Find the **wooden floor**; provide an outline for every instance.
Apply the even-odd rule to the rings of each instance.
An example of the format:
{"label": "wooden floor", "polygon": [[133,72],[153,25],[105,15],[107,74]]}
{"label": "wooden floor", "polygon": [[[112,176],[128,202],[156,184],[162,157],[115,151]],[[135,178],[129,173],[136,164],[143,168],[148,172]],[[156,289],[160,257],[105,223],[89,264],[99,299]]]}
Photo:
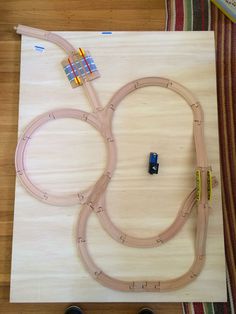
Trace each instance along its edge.
{"label": "wooden floor", "polygon": [[[0,0],[0,114],[1,118],[0,127],[0,241],[0,313],[43,314],[63,313],[65,307],[69,304],[9,304],[9,294],[11,259],[12,232],[13,222],[15,174],[14,163],[14,154],[17,136],[18,106],[19,80],[20,46],[20,37],[14,33],[13,28],[18,23],[51,30],[164,30],[165,18],[165,0],[158,0],[109,0],[89,0],[85,1],[75,0]],[[150,305],[158,314],[165,313],[181,313],[181,304],[117,304],[108,303],[104,304],[80,304],[87,314],[114,314],[118,313],[129,314],[136,313],[140,307]]]}

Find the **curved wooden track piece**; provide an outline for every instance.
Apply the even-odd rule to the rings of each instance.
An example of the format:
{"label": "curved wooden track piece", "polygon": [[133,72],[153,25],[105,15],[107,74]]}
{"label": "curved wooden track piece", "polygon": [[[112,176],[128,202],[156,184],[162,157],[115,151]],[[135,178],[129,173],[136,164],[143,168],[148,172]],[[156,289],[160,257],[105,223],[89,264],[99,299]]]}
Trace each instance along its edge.
{"label": "curved wooden track piece", "polygon": [[[85,79],[82,85],[93,109],[91,113],[75,109],[61,109],[43,114],[31,122],[20,137],[17,145],[15,162],[17,175],[26,190],[39,200],[52,205],[62,205],[83,204],[78,223],[77,243],[81,258],[86,268],[91,275],[102,284],[113,289],[125,291],[167,291],[179,288],[194,280],[202,270],[204,263],[209,207],[209,185],[208,176],[211,169],[208,165],[204,136],[204,118],[202,108],[200,104],[190,91],[180,84],[165,78],[157,77],[146,77],[130,82],[117,91],[104,108],[102,106],[90,82]],[[122,232],[111,220],[107,212],[105,200],[106,192],[109,183],[115,170],[117,154],[114,136],[112,132],[112,119],[119,104],[128,94],[146,86],[158,86],[172,90],[184,98],[192,111],[193,117],[193,131],[196,154],[196,167],[200,180],[200,186],[201,194],[197,193],[198,200],[196,200],[196,188],[191,191],[184,201],[174,221],[167,229],[153,237],[147,238],[136,238]],[[26,147],[36,130],[52,119],[71,118],[79,119],[88,123],[99,131],[105,141],[107,149],[107,162],[104,172],[94,185],[84,191],[63,195],[51,195],[45,191],[38,188],[30,179],[25,168],[25,155]],[[102,226],[113,239],[130,247],[156,247],[166,242],[175,236],[185,223],[191,211],[195,204],[197,204],[197,213],[195,255],[194,261],[187,272],[180,277],[164,281],[123,281],[110,277],[94,263],[88,251],[86,232],[88,218],[92,212],[96,214]],[[63,48],[72,60],[76,52],[75,48],[63,38],[55,34],[45,31],[19,25],[16,29],[17,33],[50,41]],[[217,182],[213,177],[213,187]]]}

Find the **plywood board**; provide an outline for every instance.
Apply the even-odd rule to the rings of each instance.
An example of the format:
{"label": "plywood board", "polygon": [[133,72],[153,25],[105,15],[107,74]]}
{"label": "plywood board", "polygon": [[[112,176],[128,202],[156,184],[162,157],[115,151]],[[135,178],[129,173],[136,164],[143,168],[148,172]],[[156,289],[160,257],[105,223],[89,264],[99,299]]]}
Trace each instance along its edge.
{"label": "plywood board", "polygon": [[[118,151],[117,168],[108,189],[107,196],[108,212],[113,222],[125,232],[135,236],[146,237],[154,235],[165,229],[174,219],[183,200],[195,185],[195,156],[192,129],[192,113],[185,101],[175,93],[160,87],[147,87],[127,96],[116,111],[113,125]],[[59,207],[47,205],[33,198],[16,180],[15,208],[11,284],[11,302],[129,302],[226,301],[223,229],[220,184],[214,191],[208,231],[206,264],[202,272],[194,282],[181,289],[166,293],[131,293],[115,291],[102,286],[91,278],[80,261],[75,242],[75,230],[80,206]],[[205,115],[205,132],[208,155],[215,176],[220,182],[220,171],[217,114],[214,36],[213,32],[114,32],[108,36],[98,32],[59,32],[75,46],[89,49],[102,75],[93,84],[104,106],[118,88],[132,80],[147,76],[159,76],[175,80],[190,89],[202,104]],[[27,154],[27,170],[32,179],[47,191],[65,193],[69,191],[78,191],[93,184],[103,170],[106,158],[105,146],[98,132],[84,122],[66,119],[50,122],[35,135],[30,144]],[[195,210],[181,232],[172,240],[160,247],[152,249],[139,249],[126,247],[112,240],[101,227],[97,218],[93,215],[89,221],[88,231],[89,249],[96,263],[109,274],[117,278],[132,280],[168,279],[183,274],[193,262],[196,214]],[[82,88],[71,89],[60,63],[65,57],[64,51],[51,43],[22,36],[19,114],[19,135],[33,118],[47,111],[60,108],[79,108],[87,111],[91,110]],[[150,151],[158,152],[160,159],[160,170],[158,175],[150,176],[147,171],[148,157]],[[35,49],[35,45],[44,46],[44,53]]]}

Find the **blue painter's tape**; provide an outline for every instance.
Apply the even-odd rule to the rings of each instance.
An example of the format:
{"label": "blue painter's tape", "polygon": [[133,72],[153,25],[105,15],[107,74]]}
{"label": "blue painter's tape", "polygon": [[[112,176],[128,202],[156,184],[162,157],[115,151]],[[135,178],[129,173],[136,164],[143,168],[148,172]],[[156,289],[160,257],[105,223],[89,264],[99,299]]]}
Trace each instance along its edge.
{"label": "blue painter's tape", "polygon": [[110,31],[104,31],[100,34],[111,35],[113,33]]}
{"label": "blue painter's tape", "polygon": [[36,51],[42,52],[46,49],[44,47],[35,45],[34,47]]}

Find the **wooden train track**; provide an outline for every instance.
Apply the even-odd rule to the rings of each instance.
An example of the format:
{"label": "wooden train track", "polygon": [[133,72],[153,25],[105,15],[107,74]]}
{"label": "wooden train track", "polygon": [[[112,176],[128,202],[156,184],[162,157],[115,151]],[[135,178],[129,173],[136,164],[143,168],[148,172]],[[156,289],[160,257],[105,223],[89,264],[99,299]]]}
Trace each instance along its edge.
{"label": "wooden train track", "polygon": [[[82,204],[82,208],[79,216],[77,232],[77,243],[81,258],[88,272],[103,285],[116,290],[127,291],[144,291],[159,292],[177,289],[195,280],[203,268],[206,252],[207,229],[209,212],[209,204],[212,186],[216,185],[216,179],[211,177],[211,168],[208,164],[206,149],[204,141],[204,119],[202,107],[199,102],[189,90],[180,84],[169,79],[158,77],[145,77],[128,83],[116,92],[105,107],[102,107],[90,81],[85,77],[81,78],[83,87],[91,105],[93,112],[87,112],[77,109],[61,109],[45,113],[33,120],[20,137],[17,145],[15,162],[17,175],[26,190],[39,200],[52,205],[62,205]],[[164,231],[150,238],[136,238],[122,232],[111,220],[106,209],[105,197],[107,188],[115,170],[117,155],[115,139],[112,129],[112,120],[119,103],[130,93],[147,86],[158,86],[169,89],[183,97],[191,109],[193,116],[193,132],[196,155],[196,165],[197,185],[184,200],[173,223]],[[88,123],[100,132],[107,146],[107,160],[104,172],[94,185],[83,191],[64,195],[51,195],[47,191],[39,189],[30,179],[25,168],[25,153],[27,145],[31,140],[35,131],[49,121],[63,118],[72,118],[81,120]],[[195,204],[197,208],[195,255],[194,261],[186,273],[179,277],[169,280],[143,281],[129,281],[119,280],[108,275],[95,264],[88,251],[86,232],[88,219],[92,212],[96,214],[102,226],[113,239],[127,246],[143,248],[160,246],[174,237],[184,224]],[[54,43],[66,51],[69,61],[77,68],[75,57],[77,53],[75,48],[63,38],[50,32],[20,25],[15,28],[18,34],[40,38]]]}

